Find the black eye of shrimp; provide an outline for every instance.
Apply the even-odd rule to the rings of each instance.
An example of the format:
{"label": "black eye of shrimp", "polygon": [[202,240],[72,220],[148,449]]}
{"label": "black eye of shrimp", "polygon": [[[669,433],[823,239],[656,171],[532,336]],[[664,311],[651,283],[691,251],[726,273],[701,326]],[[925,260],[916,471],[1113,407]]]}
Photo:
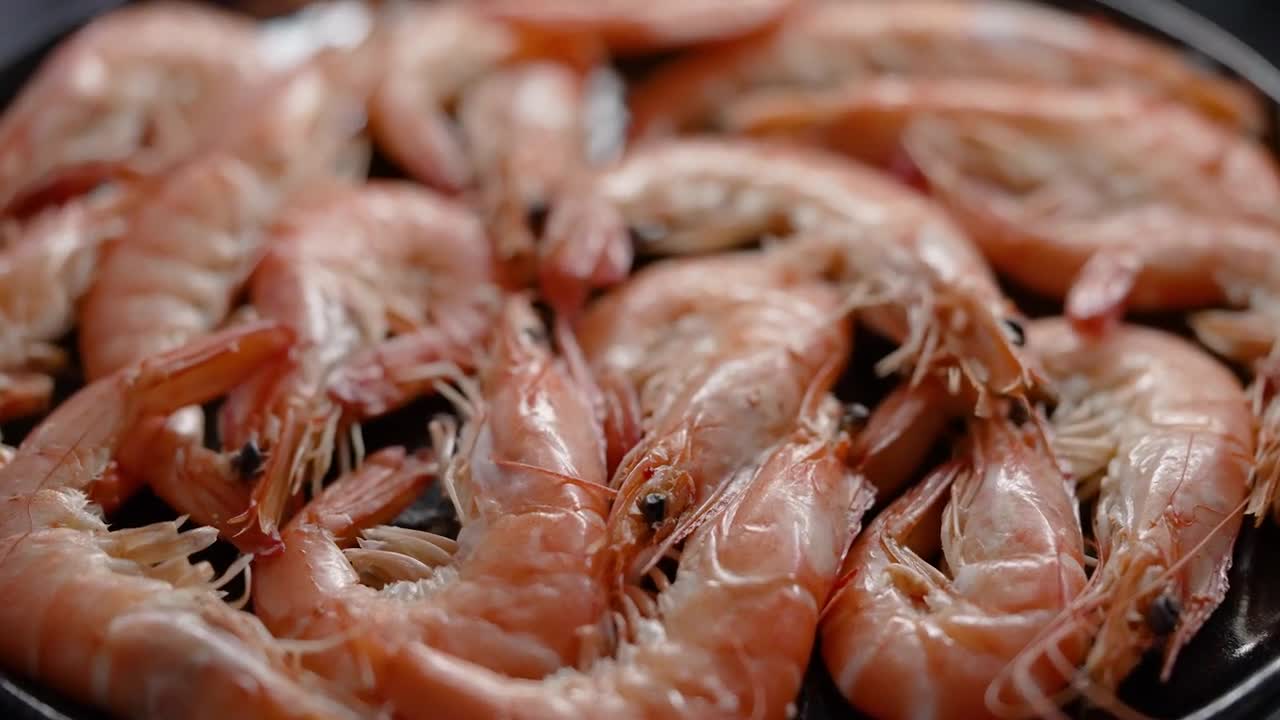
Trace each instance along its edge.
{"label": "black eye of shrimp", "polygon": [[546,222],[550,212],[550,206],[546,201],[541,199],[530,202],[526,208],[526,215],[527,223],[531,232],[535,238],[540,238],[545,230]]}
{"label": "black eye of shrimp", "polygon": [[242,447],[231,456],[230,461],[232,469],[241,477],[247,479],[253,477],[261,470],[265,460],[265,456],[254,440],[250,439]]}
{"label": "black eye of shrimp", "polygon": [[1161,595],[1154,600],[1149,607],[1146,614],[1146,621],[1152,632],[1161,637],[1168,635],[1176,628],[1180,613],[1180,605],[1177,599],[1170,595]]}
{"label": "black eye of shrimp", "polygon": [[640,503],[640,510],[645,519],[652,525],[657,525],[664,521],[666,516],[666,504],[667,498],[664,493],[650,493],[641,498]]}
{"label": "black eye of shrimp", "polygon": [[860,429],[865,426],[870,416],[870,410],[865,406],[858,403],[850,403],[844,407],[840,420],[840,425],[841,429],[847,432],[851,432]]}
{"label": "black eye of shrimp", "polygon": [[1011,318],[1003,318],[1003,324],[1010,338],[1014,345],[1020,347],[1024,346],[1026,341],[1025,330],[1020,322]]}
{"label": "black eye of shrimp", "polygon": [[1011,403],[1008,414],[1008,418],[1010,422],[1019,427],[1026,423],[1030,418],[1030,412],[1028,407],[1023,401],[1016,400]]}

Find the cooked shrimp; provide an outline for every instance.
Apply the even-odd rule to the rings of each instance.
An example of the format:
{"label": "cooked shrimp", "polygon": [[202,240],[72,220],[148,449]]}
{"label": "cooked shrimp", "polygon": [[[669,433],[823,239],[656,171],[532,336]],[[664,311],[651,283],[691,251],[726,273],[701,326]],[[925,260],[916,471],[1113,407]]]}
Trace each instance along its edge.
{"label": "cooked shrimp", "polygon": [[91,282],[101,241],[119,232],[117,196],[85,199],[59,208],[49,208],[27,222],[0,227],[0,233],[12,236],[0,251],[0,421],[43,412],[47,408],[53,388],[52,374],[66,366],[65,353],[55,343],[71,329],[77,304]]}
{"label": "cooked shrimp", "polygon": [[876,174],[829,155],[799,149],[740,141],[684,140],[643,146],[597,177],[589,194],[557,205],[549,222],[547,254],[542,267],[543,292],[558,308],[572,312],[607,266],[609,279],[625,276],[630,243],[624,224],[636,230],[645,251],[692,252],[723,249],[768,234],[794,235],[802,239],[780,248],[814,276],[839,280],[866,309],[866,321],[903,345],[884,367],[913,367],[918,374],[944,368],[958,385],[962,377],[980,391],[981,406],[993,395],[1023,393],[1037,384],[1021,350],[1016,311],[1000,292],[981,255],[945,215],[926,200]]}
{"label": "cooked shrimp", "polygon": [[318,172],[337,172],[351,153],[360,99],[352,96],[321,62],[308,65],[244,100],[239,123],[166,177],[130,192],[142,194],[123,238],[108,248],[80,314],[80,347],[88,378],[102,377],[141,358],[175,347],[218,326],[230,311],[233,296],[246,279],[259,255],[262,227],[287,193]]}
{"label": "cooked shrimp", "polygon": [[238,328],[143,362],[91,384],[63,404],[30,435],[0,474],[0,580],[7,598],[0,606],[0,661],[7,670],[30,676],[69,696],[124,717],[358,718],[370,712],[336,699],[323,682],[295,668],[286,653],[256,618],[224,603],[212,569],[206,562],[192,563],[189,556],[211,545],[216,536],[212,530],[179,531],[180,522],[164,522],[133,529],[109,530],[83,492],[105,468],[121,435],[139,418],[212,399],[287,346],[290,334],[269,324]]}
{"label": "cooked shrimp", "polygon": [[[562,667],[591,659],[601,641],[599,626],[608,617],[604,586],[595,578],[609,504],[602,438],[586,388],[547,349],[545,332],[525,299],[511,299],[506,305],[475,403],[443,479],[463,524],[457,543],[423,532],[367,525],[393,516],[398,508],[377,506],[408,502],[405,472],[394,467],[397,457],[382,461],[386,468],[367,471],[375,456],[356,473],[368,475],[362,482],[340,479],[287,526],[283,554],[259,560],[255,568],[255,608],[277,636],[332,642],[332,648],[302,658],[310,667],[334,680],[356,683],[360,692],[390,702],[396,717],[421,712],[423,695],[411,703],[390,694],[400,654],[415,646],[432,647],[511,676],[540,678]],[[340,549],[338,542],[353,539],[363,529],[359,548]],[[363,586],[362,577],[381,587]]]}
{"label": "cooked shrimp", "polygon": [[159,2],[115,10],[94,20],[58,47],[37,71],[0,120],[0,215],[33,210],[47,202],[77,194],[122,173],[155,172],[172,164],[214,126],[227,105],[264,72],[252,24],[229,13],[194,4]]}
{"label": "cooked shrimp", "polygon": [[[523,284],[533,273],[538,225],[558,194],[567,190],[571,180],[588,169],[594,158],[608,152],[609,148],[591,148],[593,138],[600,136],[594,123],[620,125],[620,95],[600,72],[585,76],[566,64],[536,61],[493,72],[474,83],[461,97],[458,114],[468,153],[477,177],[481,206],[485,208],[499,261],[510,270],[513,284]],[[614,143],[620,143],[620,128],[616,128]]]}
{"label": "cooked shrimp", "polygon": [[[257,313],[292,328],[298,340],[289,356],[231,393],[221,412],[219,434],[228,452],[251,446],[268,455],[259,467],[240,468],[243,479],[257,478],[247,519],[250,527],[236,538],[241,546],[261,540],[273,545],[290,500],[307,481],[318,482],[328,469],[344,409],[328,394],[331,383],[357,420],[399,405],[432,387],[433,377],[420,372],[424,366],[453,364],[474,365],[475,346],[487,336],[499,292],[494,283],[491,250],[476,218],[466,209],[409,183],[385,181],[357,188],[339,185],[328,190],[314,188],[287,207],[268,230],[268,247],[251,280],[249,294]],[[392,330],[403,332],[392,349],[377,346]],[[170,499],[184,511],[196,514],[196,507]],[[334,373],[348,362],[354,363],[343,376]]]}
{"label": "cooked shrimp", "polygon": [[684,543],[673,578],[654,572],[655,594],[636,594],[626,621],[625,640],[615,653],[583,670],[564,670],[541,681],[513,680],[433,648],[407,645],[395,665],[389,698],[407,717],[514,718],[608,717],[613,718],[782,718],[795,711],[793,703],[808,664],[819,616],[838,573],[840,560],[870,499],[870,491],[846,466],[843,451],[847,439],[835,433],[839,408],[809,421],[770,454],[756,473],[735,478],[725,501]]}
{"label": "cooked shrimp", "polygon": [[[1079,594],[1086,581],[1083,539],[1073,489],[1035,435],[1003,418],[971,422],[967,449],[881,513],[857,541],[845,561],[843,573],[849,580],[826,605],[821,624],[821,651],[837,687],[859,711],[876,718],[974,718],[991,716],[985,700],[989,683]],[[1067,680],[1045,664],[1018,680],[1045,695],[1059,689]],[[1084,646],[1064,649],[1070,659],[1079,660]],[[929,562],[940,551],[945,571]]]}
{"label": "cooked shrimp", "polygon": [[1121,30],[1053,9],[1020,2],[935,0],[918,2],[812,2],[790,16],[777,31],[699,53],[658,70],[633,96],[633,133],[638,136],[665,133],[706,122],[727,102],[762,87],[795,86],[821,87],[866,80],[883,73],[916,77],[964,77],[1026,82],[1038,86],[1124,86],[1176,100],[1230,126],[1259,132],[1266,119],[1259,100],[1238,84],[1199,69],[1171,49]]}
{"label": "cooked shrimp", "polygon": [[[770,448],[792,433],[797,422],[811,414],[838,377],[851,345],[849,322],[842,320],[841,296],[831,288],[788,271],[767,253],[750,252],[706,258],[669,260],[646,269],[592,306],[577,329],[582,351],[605,396],[608,420],[611,459],[621,462],[614,475],[619,494],[610,517],[610,576],[619,583],[637,583],[672,543],[680,541],[711,512],[738,475],[755,473]],[[635,428],[629,437],[620,428]]]}
{"label": "cooked shrimp", "polygon": [[774,24],[792,7],[799,4],[798,0],[683,0],[665,3],[646,3],[633,0],[539,0],[535,2],[520,0],[478,0],[472,3],[488,14],[519,26],[598,38],[613,52],[634,53],[679,47],[743,36]]}
{"label": "cooked shrimp", "polygon": [[1253,448],[1253,421],[1245,394],[1232,373],[1190,343],[1155,330],[1122,325],[1102,340],[1090,340],[1074,332],[1065,320],[1035,321],[1028,330],[1029,342],[1043,356],[1046,372],[1060,383],[1062,401],[1051,418],[1055,448],[1070,476],[1097,492],[1094,529],[1099,561],[1086,587],[1061,617],[1013,663],[989,692],[993,705],[1030,705],[1040,713],[1051,713],[1046,697],[1027,696],[1023,675],[1045,661],[1069,674],[1073,663],[1055,650],[1061,642],[1092,641],[1083,665],[1073,680],[1073,687],[1104,708],[1120,708],[1112,693],[1148,649],[1159,647],[1163,654],[1162,677],[1167,679],[1178,654],[1223,599],[1234,543],[1246,499]]}

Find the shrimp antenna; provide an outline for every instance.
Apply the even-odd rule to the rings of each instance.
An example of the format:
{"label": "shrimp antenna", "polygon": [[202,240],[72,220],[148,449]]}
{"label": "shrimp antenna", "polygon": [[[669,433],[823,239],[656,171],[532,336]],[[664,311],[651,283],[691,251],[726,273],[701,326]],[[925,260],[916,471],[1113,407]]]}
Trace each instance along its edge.
{"label": "shrimp antenna", "polygon": [[496,466],[509,469],[528,471],[580,487],[590,492],[603,495],[612,499],[618,495],[618,491],[605,485],[587,481],[577,477],[523,462],[501,459],[494,459],[493,462]]}

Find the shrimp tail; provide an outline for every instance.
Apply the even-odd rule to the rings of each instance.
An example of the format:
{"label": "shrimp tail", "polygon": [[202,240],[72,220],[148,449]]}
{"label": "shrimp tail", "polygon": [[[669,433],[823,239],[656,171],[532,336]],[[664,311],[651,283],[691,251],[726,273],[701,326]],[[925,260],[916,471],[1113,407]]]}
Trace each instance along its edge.
{"label": "shrimp tail", "polygon": [[556,311],[571,319],[579,313],[592,290],[611,286],[627,278],[633,261],[634,250],[625,220],[619,210],[588,189],[577,192],[563,194],[548,217],[543,252],[539,262],[540,284],[544,295]]}
{"label": "shrimp tail", "polygon": [[1142,261],[1136,254],[1122,250],[1103,250],[1093,255],[1085,264],[1073,284],[1066,299],[1066,313],[1077,330],[1090,336],[1098,336],[1115,327],[1125,315],[1125,308],[1142,268]]}

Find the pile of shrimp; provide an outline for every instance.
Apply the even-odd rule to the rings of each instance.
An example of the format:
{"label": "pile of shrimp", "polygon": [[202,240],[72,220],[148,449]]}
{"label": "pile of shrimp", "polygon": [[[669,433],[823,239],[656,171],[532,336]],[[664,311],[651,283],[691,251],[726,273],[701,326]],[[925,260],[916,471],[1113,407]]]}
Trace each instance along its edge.
{"label": "pile of shrimp", "polygon": [[804,713],[804,678],[824,673],[858,717],[897,719],[1142,716],[1120,685],[1143,663],[1165,680],[1225,596],[1237,532],[1280,511],[1280,178],[1262,142],[1264,106],[1248,89],[1109,23],[1009,0],[542,0],[245,2],[239,11],[159,0],[105,13],[59,43],[0,114],[0,419],[5,437],[0,468],[0,670],[121,718],[794,718]]}

